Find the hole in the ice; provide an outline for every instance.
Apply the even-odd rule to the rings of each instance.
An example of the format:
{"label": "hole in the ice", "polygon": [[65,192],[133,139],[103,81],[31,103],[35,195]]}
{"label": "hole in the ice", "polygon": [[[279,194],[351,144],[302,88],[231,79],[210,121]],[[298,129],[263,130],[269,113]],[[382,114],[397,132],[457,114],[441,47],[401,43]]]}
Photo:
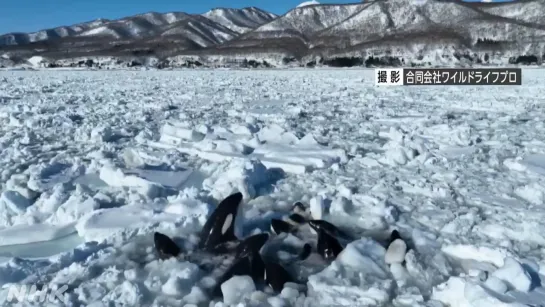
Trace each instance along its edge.
{"label": "hole in the ice", "polygon": [[179,109],[179,107],[174,105],[168,105],[165,107],[166,111],[171,111]]}

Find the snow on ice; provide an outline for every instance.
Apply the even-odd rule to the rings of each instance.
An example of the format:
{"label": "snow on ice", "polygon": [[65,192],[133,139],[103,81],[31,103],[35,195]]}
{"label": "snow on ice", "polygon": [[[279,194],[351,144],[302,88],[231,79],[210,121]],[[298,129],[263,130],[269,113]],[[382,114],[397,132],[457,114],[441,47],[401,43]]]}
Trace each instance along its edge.
{"label": "snow on ice", "polygon": [[[436,307],[539,306],[545,302],[545,292],[541,283],[545,273],[545,210],[542,205],[545,199],[545,76],[540,69],[524,70],[522,87],[413,87],[383,88],[373,86],[373,70],[309,70],[241,71],[6,71],[0,72],[0,97],[9,97],[0,101],[0,300],[4,306],[9,285],[36,284],[68,285],[71,306],[129,305],[134,306],[420,306]],[[315,254],[293,266],[299,282],[286,284],[278,294],[244,276],[235,276],[219,286],[224,298],[211,295],[217,276],[233,259],[215,260],[193,254],[161,261],[153,251],[153,231],[160,231],[174,238],[183,251],[195,251],[198,232],[220,200],[238,190],[244,197],[236,223],[236,235],[245,236],[269,230],[269,219],[290,215],[294,202],[303,202],[310,218],[329,220],[354,238],[331,264],[319,260]],[[278,237],[281,245],[299,246],[316,243],[316,235],[303,226],[298,233]],[[388,236],[396,228],[402,237],[388,247]],[[278,254],[290,259],[288,250],[278,249]]]}
{"label": "snow on ice", "polygon": [[306,1],[298,5],[297,7],[303,7],[311,5],[317,5],[321,4],[317,1],[313,0],[309,1]]}

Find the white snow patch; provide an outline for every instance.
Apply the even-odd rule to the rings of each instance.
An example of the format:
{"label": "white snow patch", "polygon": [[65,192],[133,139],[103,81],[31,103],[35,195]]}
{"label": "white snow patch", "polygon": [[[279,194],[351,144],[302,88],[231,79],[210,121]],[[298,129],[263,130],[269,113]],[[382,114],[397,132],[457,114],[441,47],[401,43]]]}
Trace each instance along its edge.
{"label": "white snow patch", "polygon": [[36,67],[40,67],[42,63],[44,63],[46,61],[43,57],[39,56],[33,56],[27,60],[32,66]]}
{"label": "white snow patch", "polygon": [[482,246],[466,245],[460,245],[451,245],[443,246],[442,251],[447,254],[454,257],[461,259],[469,259],[474,260],[480,262],[487,262],[499,267],[504,266],[504,259],[511,254],[503,249],[495,249],[487,247]]}
{"label": "white snow patch", "polygon": [[504,262],[504,266],[493,272],[492,276],[504,281],[510,286],[519,291],[528,292],[532,283],[532,278],[519,262],[512,258],[507,258]]}
{"label": "white snow patch", "polygon": [[76,232],[75,227],[75,223],[71,223],[63,226],[50,225],[46,224],[22,225],[18,225],[0,230],[0,246],[13,245],[27,244],[31,243],[49,241],[64,237]]}
{"label": "white snow patch", "polygon": [[313,0],[309,1],[306,1],[298,5],[297,7],[303,7],[311,5],[317,5],[321,4],[317,1]]}
{"label": "white snow patch", "polygon": [[221,286],[221,290],[223,294],[224,302],[227,304],[236,304],[242,302],[243,298],[247,296],[256,290],[254,282],[250,276],[244,276],[235,276],[224,282]]}
{"label": "white snow patch", "polygon": [[324,306],[329,306],[378,305],[383,304],[390,299],[389,290],[392,286],[392,281],[388,279],[386,263],[384,261],[385,252],[384,248],[377,243],[368,239],[362,239],[349,244],[331,265],[318,274],[310,276],[308,282],[309,296],[315,298],[317,302]]}
{"label": "white snow patch", "polygon": [[403,240],[399,239],[397,239],[391,243],[386,252],[385,257],[385,262],[389,264],[400,263],[401,263],[405,260],[405,256],[407,248],[406,244]]}
{"label": "white snow patch", "polygon": [[179,224],[182,228],[188,227],[193,228],[203,224],[202,222],[209,214],[207,206],[200,206],[196,208],[184,210],[179,210],[179,214],[175,214],[163,212],[158,213],[144,205],[131,205],[118,208],[96,210],[88,214],[80,219],[76,226],[79,235],[87,241],[101,241],[116,236],[121,235],[125,232],[137,231],[143,229],[162,223],[173,225]]}

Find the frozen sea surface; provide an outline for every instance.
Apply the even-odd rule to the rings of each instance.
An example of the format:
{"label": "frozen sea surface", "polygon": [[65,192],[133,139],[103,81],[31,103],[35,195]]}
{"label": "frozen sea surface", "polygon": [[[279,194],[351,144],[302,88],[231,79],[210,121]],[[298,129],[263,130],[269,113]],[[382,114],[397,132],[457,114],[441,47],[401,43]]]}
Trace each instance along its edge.
{"label": "frozen sea surface", "polygon": [[[0,182],[0,300],[3,306],[18,305],[17,301],[6,302],[9,284],[52,284],[69,286],[66,300],[52,305],[89,306],[238,306],[427,306],[431,307],[544,306],[545,292],[541,284],[545,273],[545,74],[541,69],[523,70],[523,86],[468,87],[374,87],[373,70],[325,70],[231,71],[0,71]],[[151,233],[156,230],[182,239],[184,251],[193,249],[197,234],[216,202],[236,191],[244,193],[244,206],[237,230],[242,237],[268,228],[269,218],[289,213],[292,203],[300,201],[356,237],[332,264],[301,264],[294,271],[309,272],[302,282],[306,287],[286,286],[281,293],[273,293],[241,276],[221,286],[228,294],[224,299],[209,296],[205,288],[210,282],[210,273],[196,263],[183,260],[159,261],[152,250]],[[382,242],[393,229],[398,229],[410,246],[403,263],[386,264]],[[315,242],[315,237],[309,233],[301,241]],[[37,302],[27,301],[21,305],[36,306]]]}

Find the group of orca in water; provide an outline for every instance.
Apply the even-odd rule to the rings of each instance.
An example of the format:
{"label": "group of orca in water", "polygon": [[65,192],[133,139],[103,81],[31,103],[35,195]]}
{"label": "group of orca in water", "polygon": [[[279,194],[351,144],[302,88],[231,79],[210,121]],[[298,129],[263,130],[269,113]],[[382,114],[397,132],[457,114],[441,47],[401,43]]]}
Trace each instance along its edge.
{"label": "group of orca in water", "polygon": [[[280,292],[287,282],[298,283],[283,265],[262,255],[261,250],[271,237],[269,233],[261,233],[250,236],[241,240],[235,236],[235,221],[239,206],[243,198],[242,193],[235,193],[222,200],[210,216],[201,231],[199,237],[198,250],[216,255],[234,253],[235,259],[233,264],[218,281],[213,295],[221,296],[221,284],[234,276],[249,275],[256,284],[264,282],[276,292]],[[279,235],[283,233],[296,234],[301,225],[308,224],[317,235],[316,253],[326,262],[334,260],[344,249],[340,240],[353,240],[349,235],[331,223],[324,220],[311,219],[309,212],[302,203],[298,202],[293,205],[293,212],[287,219],[272,219],[270,227],[272,235]],[[161,259],[166,259],[179,256],[182,252],[181,248],[168,236],[158,232],[154,232],[154,243],[156,251]],[[298,254],[291,260],[298,261],[305,261],[312,253],[312,246],[306,242]],[[397,244],[405,245],[398,231],[394,230],[390,236],[387,248],[392,247]]]}

